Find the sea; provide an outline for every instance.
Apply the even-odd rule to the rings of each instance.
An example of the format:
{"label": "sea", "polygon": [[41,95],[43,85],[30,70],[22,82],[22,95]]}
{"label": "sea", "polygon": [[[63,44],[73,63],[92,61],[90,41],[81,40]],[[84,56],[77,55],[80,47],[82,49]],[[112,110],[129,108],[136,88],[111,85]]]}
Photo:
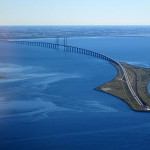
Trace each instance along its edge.
{"label": "sea", "polygon": [[[112,80],[117,74],[117,70],[108,62],[99,58],[95,58],[91,56],[64,51],[63,49],[54,49],[32,46],[0,43],[0,74],[6,77],[0,79],[0,150],[145,150],[150,148],[150,113],[132,111],[127,104],[117,98],[102,92],[93,89],[96,87],[102,85]],[[119,61],[143,67],[150,68],[150,37],[139,36],[141,37],[78,37],[68,38],[68,45],[76,46],[93,50],[109,56]],[[45,39],[31,39],[26,41],[56,42],[52,37]],[[60,39],[60,43],[63,43],[63,39]]]}

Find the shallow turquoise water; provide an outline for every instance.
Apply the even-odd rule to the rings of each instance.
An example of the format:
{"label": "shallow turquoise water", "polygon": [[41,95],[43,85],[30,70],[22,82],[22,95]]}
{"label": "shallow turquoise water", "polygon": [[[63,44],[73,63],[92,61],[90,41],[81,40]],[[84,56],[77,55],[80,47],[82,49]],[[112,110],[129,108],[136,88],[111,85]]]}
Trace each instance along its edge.
{"label": "shallow turquoise water", "polygon": [[[94,90],[92,89],[111,80],[116,76],[117,72],[115,68],[105,61],[88,56],[73,53],[65,52],[62,50],[55,50],[37,47],[33,47],[7,44],[7,45],[0,44],[0,70],[1,74],[5,74],[7,78],[0,80],[0,138],[0,148],[4,150],[14,149],[33,149],[65,149],[72,150],[77,149],[96,150],[103,149],[114,150],[127,149],[131,150],[138,149],[145,149],[149,147],[149,140],[150,128],[149,113],[144,113],[134,112],[122,101],[110,95]],[[146,67],[150,67],[149,54],[150,44],[149,42],[150,38],[144,37],[112,37],[108,38],[70,38],[68,42],[72,45],[95,50],[112,57],[120,61],[128,62],[132,64]],[[36,39],[34,40],[47,41],[55,41],[52,39]]]}

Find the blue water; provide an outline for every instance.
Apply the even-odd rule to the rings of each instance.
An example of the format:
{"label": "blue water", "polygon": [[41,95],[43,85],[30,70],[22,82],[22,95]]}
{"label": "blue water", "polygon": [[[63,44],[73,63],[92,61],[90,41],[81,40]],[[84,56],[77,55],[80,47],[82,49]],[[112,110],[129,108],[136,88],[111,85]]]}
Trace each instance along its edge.
{"label": "blue water", "polygon": [[[150,120],[149,113],[134,112],[122,101],[110,95],[94,90],[94,88],[107,82],[113,79],[117,73],[116,69],[107,62],[103,60],[79,54],[44,48],[19,45],[0,44],[0,73],[7,77],[0,80],[0,149],[5,150],[50,150],[98,150],[102,149],[113,150],[144,150],[149,148],[150,132]],[[70,38],[67,44],[95,50],[112,57],[118,60],[145,67],[150,67],[149,55],[150,45],[150,38],[146,37],[110,37],[105,38]],[[52,39],[34,39],[37,41],[55,41]]]}

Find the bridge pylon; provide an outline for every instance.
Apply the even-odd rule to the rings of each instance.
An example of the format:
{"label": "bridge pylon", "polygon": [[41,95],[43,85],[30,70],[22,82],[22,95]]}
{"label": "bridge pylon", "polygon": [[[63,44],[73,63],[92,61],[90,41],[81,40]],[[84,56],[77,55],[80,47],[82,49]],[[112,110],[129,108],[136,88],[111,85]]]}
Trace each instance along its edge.
{"label": "bridge pylon", "polygon": [[56,43],[57,47],[56,45],[57,49],[59,49],[59,43],[60,45],[59,40],[59,34],[56,38]]}
{"label": "bridge pylon", "polygon": [[68,38],[66,37],[64,37],[64,50],[68,49],[67,48]]}

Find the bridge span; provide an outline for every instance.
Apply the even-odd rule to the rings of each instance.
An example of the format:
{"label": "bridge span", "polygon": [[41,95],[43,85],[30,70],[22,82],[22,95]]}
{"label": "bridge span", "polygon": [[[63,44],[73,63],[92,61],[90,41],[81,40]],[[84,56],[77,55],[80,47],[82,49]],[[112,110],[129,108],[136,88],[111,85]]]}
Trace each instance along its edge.
{"label": "bridge span", "polygon": [[66,51],[77,53],[88,55],[102,59],[103,59],[111,63],[114,63],[118,65],[121,69],[125,78],[126,82],[127,85],[129,90],[133,97],[142,108],[146,110],[150,110],[149,109],[143,102],[142,99],[140,99],[135,91],[133,90],[130,79],[129,80],[129,76],[125,68],[121,63],[114,59],[110,57],[95,51],[73,46],[60,44],[53,43],[39,42],[26,41],[16,40],[18,41],[12,40],[1,40],[0,42],[4,44],[6,43],[15,44],[25,45],[34,46],[42,47],[47,48],[54,49],[58,49],[58,50],[62,48],[65,52]]}

